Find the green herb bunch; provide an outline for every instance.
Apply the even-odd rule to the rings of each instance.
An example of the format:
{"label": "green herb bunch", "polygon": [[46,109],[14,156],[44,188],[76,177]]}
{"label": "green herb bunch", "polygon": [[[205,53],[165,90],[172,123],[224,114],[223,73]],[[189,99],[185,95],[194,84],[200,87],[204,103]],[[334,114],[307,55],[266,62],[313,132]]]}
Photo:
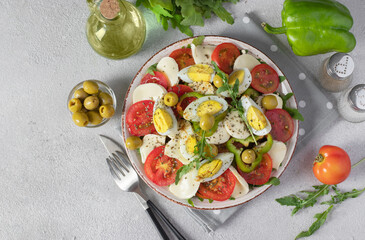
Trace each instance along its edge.
{"label": "green herb bunch", "polygon": [[144,7],[150,10],[155,14],[156,18],[162,25],[164,30],[168,29],[170,23],[171,27],[175,29],[176,27],[183,33],[189,36],[193,36],[193,31],[189,28],[192,26],[204,26],[204,20],[209,18],[214,14],[224,21],[230,24],[234,24],[234,20],[231,14],[223,7],[223,3],[226,2],[236,3],[240,0],[137,0],[136,5],[140,7],[141,3]]}

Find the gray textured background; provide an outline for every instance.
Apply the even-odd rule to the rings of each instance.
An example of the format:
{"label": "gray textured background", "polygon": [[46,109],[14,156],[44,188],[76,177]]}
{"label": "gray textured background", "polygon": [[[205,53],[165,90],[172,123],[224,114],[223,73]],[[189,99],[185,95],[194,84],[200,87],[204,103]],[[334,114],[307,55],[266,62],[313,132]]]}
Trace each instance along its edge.
{"label": "gray textured background", "polygon": [[[114,183],[108,171],[105,161],[106,153],[96,134],[103,134],[118,138],[116,129],[120,122],[121,108],[117,110],[116,116],[106,125],[97,129],[86,129],[75,127],[66,107],[66,99],[71,88],[80,81],[93,78],[107,82],[116,92],[120,106],[127,87],[136,72],[147,59],[164,46],[186,37],[175,29],[164,32],[151,13],[144,12],[148,27],[148,36],[143,48],[138,54],[122,61],[112,61],[101,57],[92,51],[85,38],[85,25],[89,12],[85,1],[0,1],[0,21],[1,37],[0,72],[2,101],[0,116],[0,162],[0,239],[158,239],[157,231],[132,195],[120,191]],[[264,194],[246,205],[231,219],[214,233],[208,235],[187,216],[182,207],[176,205],[149,191],[150,196],[188,239],[291,239],[312,223],[314,214],[323,210],[323,206],[309,208],[291,218],[289,208],[280,206],[274,199],[318,184],[311,172],[312,160],[321,145],[326,144],[338,145],[348,151],[353,163],[365,156],[364,146],[365,123],[353,124],[337,118],[329,129],[317,135],[296,155],[282,177],[280,186],[271,188]],[[364,239],[365,231],[363,224],[365,220],[364,195],[356,199],[351,199],[336,207],[328,218],[327,222],[311,239]],[[356,64],[353,84],[364,82],[365,48],[365,5],[363,0],[342,1],[350,9],[355,21],[352,31],[357,39],[357,46],[352,53]],[[236,5],[226,5],[237,21],[241,21],[243,13],[254,11],[261,18],[275,25],[281,25],[280,13],[283,0],[245,0]],[[194,28],[195,35],[206,34],[220,35],[230,26],[215,18],[206,21],[206,26]],[[343,190],[365,187],[364,165],[355,169],[347,181],[340,185]],[[300,58],[301,62],[314,73],[318,72],[320,63],[327,55]]]}

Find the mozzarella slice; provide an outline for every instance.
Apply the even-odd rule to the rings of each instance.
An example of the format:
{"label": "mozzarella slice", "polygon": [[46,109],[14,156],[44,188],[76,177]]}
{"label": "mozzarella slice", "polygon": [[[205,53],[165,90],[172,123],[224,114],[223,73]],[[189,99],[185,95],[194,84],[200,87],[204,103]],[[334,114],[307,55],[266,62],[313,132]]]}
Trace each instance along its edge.
{"label": "mozzarella slice", "polygon": [[184,164],[188,164],[190,162],[181,154],[180,149],[180,139],[176,138],[173,138],[166,144],[164,154],[172,158],[174,158],[178,160],[182,163]]}
{"label": "mozzarella slice", "polygon": [[226,142],[230,139],[230,136],[226,130],[223,124],[223,121],[222,121],[218,123],[218,127],[215,133],[211,136],[206,138],[207,142],[210,144],[222,144]]}
{"label": "mozzarella slice", "polygon": [[245,195],[249,192],[249,186],[247,182],[245,180],[238,172],[234,167],[230,166],[229,168],[232,173],[233,173],[237,180],[235,186],[234,190],[231,196],[236,199]]}
{"label": "mozzarella slice", "polygon": [[164,96],[167,92],[165,88],[158,84],[154,83],[145,83],[147,84],[142,84],[136,87],[136,88],[133,93],[133,104],[140,101],[147,100],[151,100],[155,101],[156,99]]}
{"label": "mozzarella slice", "polygon": [[196,64],[211,64],[211,56],[216,46],[210,45],[200,45],[196,46],[195,44],[191,44],[192,55]]}
{"label": "mozzarella slice", "polygon": [[171,86],[177,85],[179,81],[178,79],[178,75],[177,75],[179,70],[178,65],[174,59],[170,57],[163,57],[158,63],[156,67],[158,71],[165,73],[169,80]]}
{"label": "mozzarella slice", "polygon": [[269,152],[267,153],[269,154],[271,158],[273,163],[272,167],[277,170],[284,159],[286,154],[287,149],[286,144],[280,141],[273,140],[273,143],[271,148]]}
{"label": "mozzarella slice", "polygon": [[180,199],[188,199],[194,196],[198,190],[200,185],[200,181],[195,180],[197,179],[198,170],[195,168],[193,168],[181,178],[177,185],[174,183],[169,186],[169,188],[170,192]]}
{"label": "mozzarella slice", "polygon": [[189,83],[188,86],[191,87],[194,92],[197,92],[204,95],[210,95],[214,94],[214,90],[215,90],[212,84],[208,82],[191,82],[193,83]]}
{"label": "mozzarella slice", "polygon": [[245,68],[248,68],[250,72],[256,66],[260,64],[260,63],[256,58],[249,54],[244,53],[238,57],[237,58],[234,63],[233,69],[234,71],[237,70]]}
{"label": "mozzarella slice", "polygon": [[231,135],[233,138],[244,139],[251,135],[250,134],[244,122],[237,111],[232,111],[228,113],[223,123],[225,128],[229,135]]}
{"label": "mozzarella slice", "polygon": [[147,157],[150,153],[151,151],[160,146],[166,145],[165,144],[166,136],[162,136],[154,134],[148,134],[143,137],[143,143],[141,147],[140,146],[140,151],[142,163],[145,163]]}

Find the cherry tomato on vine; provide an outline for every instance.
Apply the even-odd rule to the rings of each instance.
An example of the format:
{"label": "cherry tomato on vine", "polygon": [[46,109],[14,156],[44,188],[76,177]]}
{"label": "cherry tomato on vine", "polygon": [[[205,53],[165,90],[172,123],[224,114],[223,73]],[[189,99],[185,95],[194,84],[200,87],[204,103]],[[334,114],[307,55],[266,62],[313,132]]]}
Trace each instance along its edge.
{"label": "cherry tomato on vine", "polygon": [[313,165],[313,172],[316,178],[321,182],[325,184],[330,185],[338,184],[344,181],[349,175],[351,171],[351,162],[349,157],[347,153],[342,149],[336,146],[327,145],[320,147],[319,153],[316,158]]}

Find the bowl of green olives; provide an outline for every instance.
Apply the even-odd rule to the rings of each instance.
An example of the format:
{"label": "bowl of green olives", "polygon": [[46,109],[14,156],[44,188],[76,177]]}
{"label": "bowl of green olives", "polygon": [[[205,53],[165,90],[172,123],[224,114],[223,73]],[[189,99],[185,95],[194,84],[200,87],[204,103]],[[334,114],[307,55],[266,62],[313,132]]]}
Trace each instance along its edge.
{"label": "bowl of green olives", "polygon": [[77,84],[71,91],[68,97],[67,102],[67,107],[72,117],[73,122],[80,127],[95,128],[104,125],[114,115],[116,107],[116,98],[114,93],[112,89],[106,84],[100,81],[96,80],[87,80]]}

